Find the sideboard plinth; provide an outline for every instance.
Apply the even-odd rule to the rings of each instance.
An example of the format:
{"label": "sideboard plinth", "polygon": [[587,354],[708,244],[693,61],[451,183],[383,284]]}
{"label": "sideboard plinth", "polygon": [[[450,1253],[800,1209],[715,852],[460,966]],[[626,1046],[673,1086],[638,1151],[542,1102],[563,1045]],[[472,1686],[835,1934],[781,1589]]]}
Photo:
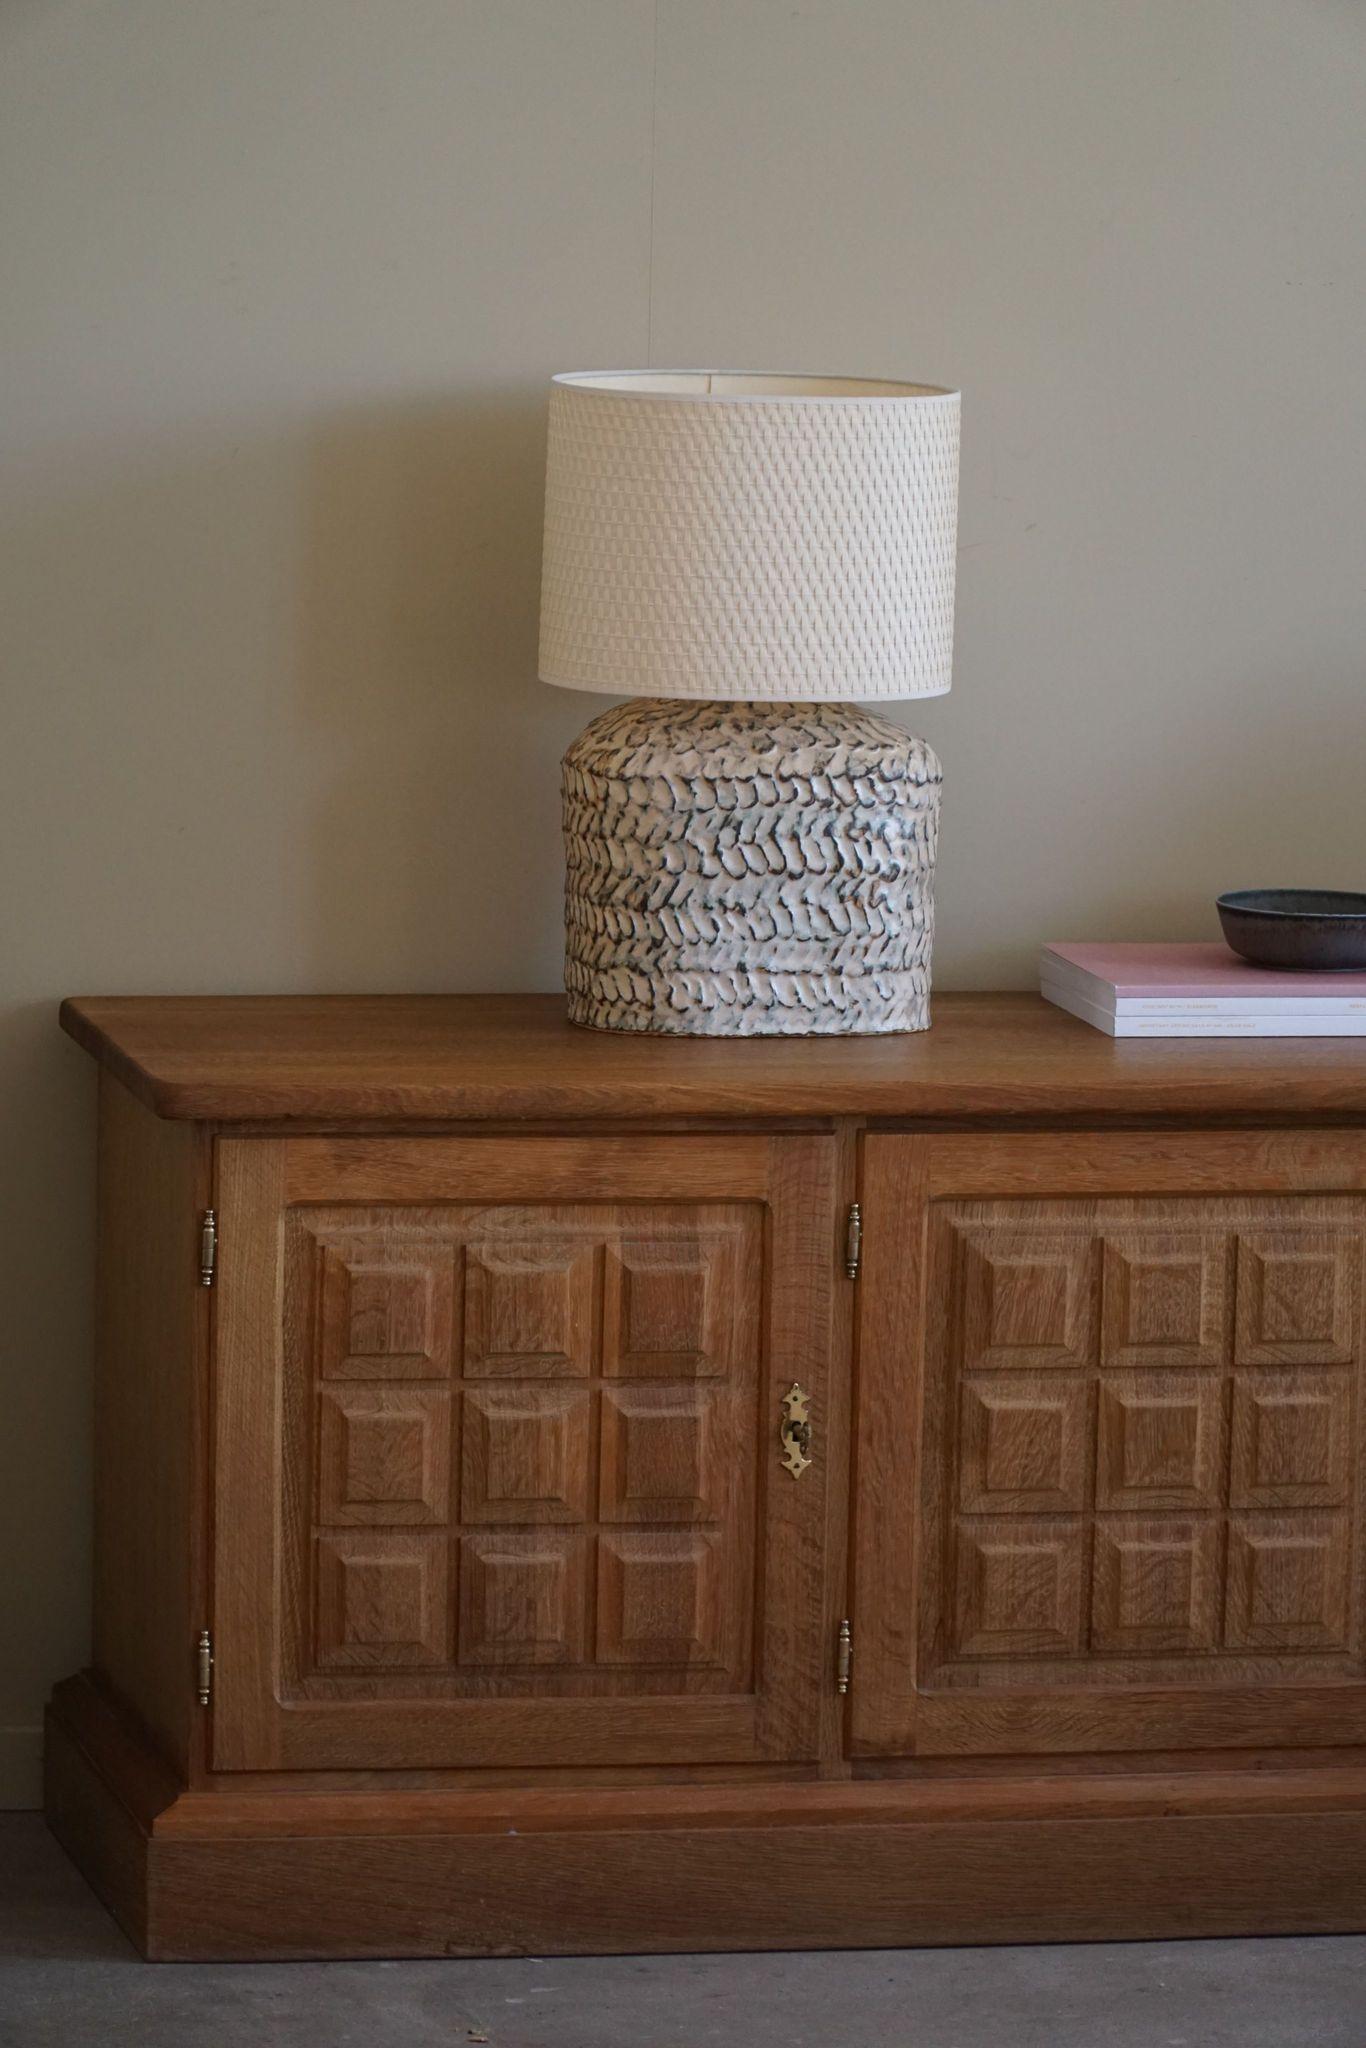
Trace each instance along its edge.
{"label": "sideboard plinth", "polygon": [[1366,1925],[1366,1767],[1339,1765],[1208,1774],[742,1785],[538,1792],[181,1793],[164,1806],[166,1774],[82,1676],[58,1688],[47,1723],[48,1817],[54,1831],[139,1948],[152,1960],[277,1960],[808,1949],[1340,1932]]}

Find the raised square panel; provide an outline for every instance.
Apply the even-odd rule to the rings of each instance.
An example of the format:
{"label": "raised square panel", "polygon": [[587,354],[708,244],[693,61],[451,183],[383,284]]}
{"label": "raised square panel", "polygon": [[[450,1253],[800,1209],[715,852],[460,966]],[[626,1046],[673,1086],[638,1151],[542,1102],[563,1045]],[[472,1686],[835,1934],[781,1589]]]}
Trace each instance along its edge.
{"label": "raised square panel", "polygon": [[1096,1524],[1090,1646],[1094,1652],[1132,1656],[1212,1649],[1216,1643],[1219,1603],[1220,1526],[1216,1520],[1145,1520],[1118,1518]]}
{"label": "raised square panel", "polygon": [[1348,1647],[1349,1527],[1346,1516],[1303,1513],[1284,1515],[1251,1515],[1236,1518],[1230,1523],[1225,1620],[1225,1646],[1231,1649],[1278,1651],[1342,1649]]}
{"label": "raised square panel", "polygon": [[447,1539],[443,1535],[403,1531],[360,1530],[325,1534],[316,1540],[316,1664],[320,1670],[350,1670],[432,1668],[448,1663]]}
{"label": "raised square panel", "polygon": [[604,1521],[693,1521],[724,1518],[726,1509],[725,1489],[738,1481],[732,1462],[733,1445],[719,1441],[734,1403],[725,1391],[700,1383],[688,1385],[643,1384],[604,1389],[601,1420],[600,1513]]}
{"label": "raised square panel", "polygon": [[717,1540],[707,1532],[604,1531],[599,1540],[598,1609],[596,1662],[607,1665],[720,1665],[720,1554]]}
{"label": "raised square panel", "polygon": [[445,1388],[382,1385],[324,1387],[320,1399],[318,1520],[325,1525],[442,1523],[448,1518],[450,1397]]}
{"label": "raised square panel", "polygon": [[1104,1240],[1102,1354],[1108,1366],[1187,1367],[1215,1365],[1223,1361],[1229,1241],[1221,1234],[1156,1232],[1113,1233]]}
{"label": "raised square panel", "polygon": [[1351,1467],[1351,1386],[1347,1373],[1303,1371],[1292,1373],[1252,1373],[1236,1376],[1234,1390],[1231,1503],[1236,1507],[1284,1508],[1338,1506],[1347,1501]]}
{"label": "raised square panel", "polygon": [[1072,1656],[1080,1651],[1082,1638],[1083,1534],[1080,1524],[1019,1520],[958,1524],[954,1638],[958,1654],[968,1657]]}
{"label": "raised square panel", "polygon": [[[736,1305],[735,1239],[729,1235],[661,1237],[657,1239],[627,1238],[607,1250],[604,1301],[604,1372],[617,1376],[700,1376],[725,1374],[730,1370]],[[746,1285],[757,1285],[757,1276],[751,1276]]]}
{"label": "raised square panel", "polygon": [[1347,1364],[1357,1350],[1357,1276],[1360,1260],[1359,1240],[1342,1232],[1285,1232],[1244,1233],[1238,1240],[1237,1299],[1235,1355],[1240,1365]]}
{"label": "raised square panel", "polygon": [[324,1248],[323,1323],[320,1352],[322,1377],[330,1379],[429,1379],[449,1376],[452,1354],[454,1253],[450,1243],[388,1242],[377,1228],[370,1243],[331,1243]]}
{"label": "raised square panel", "polygon": [[458,1661],[463,1666],[555,1666],[583,1661],[586,1606],[587,1539],[580,1534],[543,1528],[535,1531],[466,1534],[461,1540]]}
{"label": "raised square panel", "polygon": [[469,1377],[545,1377],[588,1376],[593,1360],[595,1246],[582,1238],[548,1236],[543,1240],[469,1246],[466,1256],[465,1301],[465,1374]]}
{"label": "raised square panel", "polygon": [[1087,1234],[1030,1234],[1001,1231],[963,1236],[964,1282],[963,1368],[1073,1368],[1087,1362],[1091,1339],[1093,1242]]}
{"label": "raised square panel", "polygon": [[1223,1377],[1138,1372],[1102,1378],[1098,1395],[1095,1505],[1099,1510],[1181,1508],[1214,1508],[1221,1505],[1224,1389]]}
{"label": "raised square panel", "polygon": [[962,1388],[959,1463],[959,1504],[965,1513],[1058,1512],[1080,1509],[1084,1503],[1087,1456],[1087,1382],[1047,1376],[1033,1383],[1004,1374],[996,1378],[968,1380]]}
{"label": "raised square panel", "polygon": [[461,1520],[466,1523],[574,1523],[586,1519],[590,1398],[586,1388],[533,1384],[465,1389],[462,1458]]}

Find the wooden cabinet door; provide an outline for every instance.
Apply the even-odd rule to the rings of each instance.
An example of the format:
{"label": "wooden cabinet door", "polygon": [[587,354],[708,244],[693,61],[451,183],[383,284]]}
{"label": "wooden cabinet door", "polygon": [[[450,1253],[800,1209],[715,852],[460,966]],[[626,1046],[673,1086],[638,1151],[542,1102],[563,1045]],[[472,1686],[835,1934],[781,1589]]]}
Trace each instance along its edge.
{"label": "wooden cabinet door", "polygon": [[[223,1139],[217,1149],[214,1766],[227,1769],[669,1764],[811,1757],[828,1654],[822,1623],[826,1409],[835,1246],[832,1138],[747,1136]],[[816,1441],[811,1466],[795,1480],[780,1464],[780,1403],[795,1380],[810,1394]]]}
{"label": "wooden cabinet door", "polygon": [[1362,1513],[1363,1250],[1366,1245],[1366,1139],[1319,1134],[866,1138],[857,1487],[854,1749],[863,1755],[1057,1753],[1355,1744],[1366,1741]]}

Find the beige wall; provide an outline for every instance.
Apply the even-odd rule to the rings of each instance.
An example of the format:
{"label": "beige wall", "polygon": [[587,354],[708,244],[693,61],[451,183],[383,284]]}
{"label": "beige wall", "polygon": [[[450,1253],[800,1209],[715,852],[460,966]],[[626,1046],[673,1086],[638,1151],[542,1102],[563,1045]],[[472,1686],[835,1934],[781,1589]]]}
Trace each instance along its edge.
{"label": "beige wall", "polygon": [[947,763],[939,983],[1026,983],[1042,936],[1205,934],[1217,888],[1274,879],[1366,886],[1361,780],[1366,746],[1366,8],[1338,0],[665,0],[558,0],[9,0],[0,12],[0,877],[4,974],[0,1495],[0,1799],[31,1796],[41,1696],[85,1655],[92,1075],[54,1028],[59,995],[82,991],[553,987],[558,979],[557,756],[595,705],[533,680],[544,381],[553,368],[652,361],[865,370],[962,384],[965,440],[957,690],[915,716]]}

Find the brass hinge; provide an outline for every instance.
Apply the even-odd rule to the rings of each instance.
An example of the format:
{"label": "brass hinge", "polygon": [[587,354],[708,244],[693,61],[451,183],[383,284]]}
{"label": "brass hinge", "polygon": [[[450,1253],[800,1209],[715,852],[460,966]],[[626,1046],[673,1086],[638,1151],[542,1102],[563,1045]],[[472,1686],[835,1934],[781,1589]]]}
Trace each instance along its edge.
{"label": "brass hinge", "polygon": [[856,1202],[850,1205],[847,1218],[845,1244],[845,1261],[847,1277],[852,1281],[858,1278],[861,1260],[862,1224],[860,1205]]}
{"label": "brass hinge", "polygon": [[838,1636],[836,1666],[837,1694],[846,1695],[849,1690],[853,1650],[850,1622],[847,1617],[841,1620]]}
{"label": "brass hinge", "polygon": [[206,1628],[199,1632],[196,1647],[197,1692],[199,1704],[205,1708],[210,1704],[212,1683],[213,1657],[210,1631]]}
{"label": "brass hinge", "polygon": [[215,1211],[211,1208],[205,1211],[202,1219],[200,1239],[200,1269],[199,1278],[201,1286],[210,1287],[214,1282],[217,1253],[217,1228]]}

